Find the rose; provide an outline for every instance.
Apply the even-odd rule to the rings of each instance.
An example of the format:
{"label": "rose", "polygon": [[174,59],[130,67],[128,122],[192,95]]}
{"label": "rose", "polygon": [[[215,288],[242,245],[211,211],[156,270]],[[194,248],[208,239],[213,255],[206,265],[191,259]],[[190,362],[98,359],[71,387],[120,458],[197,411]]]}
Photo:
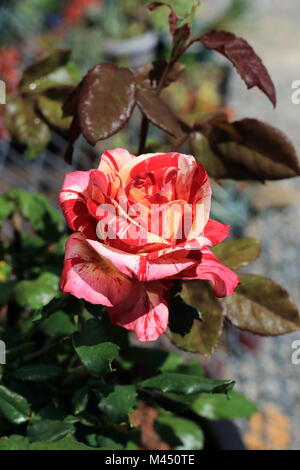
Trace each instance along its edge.
{"label": "rose", "polygon": [[[136,157],[122,148],[103,153],[98,170],[78,171],[66,175],[59,199],[66,220],[70,228],[75,231],[67,240],[64,265],[61,281],[61,289],[89,302],[106,306],[113,323],[135,331],[141,341],[154,340],[166,330],[168,322],[168,308],[170,288],[175,279],[205,279],[212,282],[215,294],[220,297],[232,294],[238,283],[238,277],[214,256],[208,247],[220,242],[228,236],[229,226],[209,219],[211,196],[211,188],[206,171],[192,156],[175,153],[143,155]],[[149,231],[153,225],[153,218],[155,231]]]}

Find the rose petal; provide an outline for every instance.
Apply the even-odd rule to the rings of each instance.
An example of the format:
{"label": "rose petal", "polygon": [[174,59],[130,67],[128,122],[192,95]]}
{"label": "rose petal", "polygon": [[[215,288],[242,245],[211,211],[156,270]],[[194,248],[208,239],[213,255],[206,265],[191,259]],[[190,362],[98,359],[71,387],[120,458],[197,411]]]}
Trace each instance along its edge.
{"label": "rose petal", "polygon": [[[147,281],[153,281],[168,278],[180,278],[180,274],[181,272],[193,267],[198,261],[187,256],[190,251],[182,250],[174,250],[161,257],[153,257],[146,255],[130,254],[104,244],[94,240],[87,240],[90,246],[102,257],[110,261],[121,272],[127,276],[142,282]],[[165,253],[163,249],[161,253]]]}
{"label": "rose petal", "polygon": [[114,306],[121,302],[124,306],[133,304],[136,300],[139,293],[139,287],[138,283],[131,280],[118,271],[115,266],[106,259],[100,256],[87,242],[83,234],[75,233],[68,238],[66,245],[64,267],[61,279],[61,283],[60,287],[63,292],[68,292],[93,304],[99,304],[107,306]]}
{"label": "rose petal", "polygon": [[168,288],[162,282],[143,283],[144,290],[138,301],[134,307],[127,309],[122,306],[110,308],[107,309],[112,322],[129,330],[135,330],[137,337],[140,341],[154,341],[167,330],[168,320],[167,292]]}
{"label": "rose petal", "polygon": [[230,225],[226,225],[224,224],[211,219],[209,219],[204,229],[204,234],[211,242],[211,246],[213,246],[221,242],[229,236],[229,231],[231,227]]}
{"label": "rose petal", "polygon": [[126,149],[120,148],[114,148],[116,149],[109,150],[103,153],[101,157],[100,163],[98,169],[99,170],[106,174],[117,173],[120,171],[123,166],[132,160],[136,158],[135,156],[129,153]]}
{"label": "rose petal", "polygon": [[95,222],[89,213],[86,203],[88,195],[87,189],[89,185],[90,176],[93,170],[88,171],[78,171],[67,174],[64,181],[59,197],[59,204],[60,204],[67,223],[70,229],[81,232],[90,238],[95,238]]}
{"label": "rose petal", "polygon": [[214,294],[218,297],[223,297],[232,295],[239,282],[239,280],[235,273],[221,263],[212,253],[209,249],[205,248],[201,250],[201,261],[198,265],[183,273],[182,279],[205,279],[212,282],[214,289]]}

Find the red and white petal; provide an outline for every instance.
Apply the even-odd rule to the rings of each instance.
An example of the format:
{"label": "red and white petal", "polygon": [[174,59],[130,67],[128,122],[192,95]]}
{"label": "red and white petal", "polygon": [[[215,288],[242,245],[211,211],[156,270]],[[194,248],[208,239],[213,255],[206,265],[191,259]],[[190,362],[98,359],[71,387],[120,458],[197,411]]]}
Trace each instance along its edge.
{"label": "red and white petal", "polygon": [[136,158],[135,156],[129,153],[126,149],[120,148],[115,148],[115,149],[104,152],[101,156],[100,164],[99,165],[98,170],[102,171],[106,174],[117,174],[121,169],[125,165],[132,160]]}
{"label": "red and white petal", "polygon": [[145,154],[135,157],[132,161],[128,161],[127,164],[122,167],[120,171],[120,176],[125,185],[133,178],[135,178],[141,174],[151,173],[163,167],[178,167],[178,153],[148,153],[150,154]]}
{"label": "red and white petal", "polygon": [[154,341],[162,334],[166,331],[168,323],[168,301],[167,303],[168,288],[161,282],[144,283],[143,285],[144,289],[138,301],[134,307],[130,309],[126,309],[122,304],[119,306],[107,309],[112,322],[129,330],[135,330],[137,337],[140,341]]}
{"label": "red and white petal", "polygon": [[138,283],[134,282],[118,271],[114,265],[105,258],[101,257],[87,242],[84,236],[79,233],[74,233],[68,239],[66,245],[64,265],[60,286],[63,292],[68,292],[79,298],[82,298],[91,303],[96,304],[101,304],[107,306],[113,306],[123,302],[126,304],[130,298],[130,303],[136,301],[139,289]]}
{"label": "red and white petal", "polygon": [[205,248],[201,250],[201,260],[198,265],[182,274],[182,279],[199,279],[208,280],[212,282],[215,295],[218,297],[225,297],[233,294],[235,289],[239,283],[239,280],[236,274],[231,270],[222,264],[212,253],[209,249]]}
{"label": "red and white petal", "polygon": [[197,262],[197,260],[188,257],[189,252],[185,250],[181,250],[170,252],[166,255],[161,257],[151,257],[147,255],[130,254],[94,240],[87,240],[91,247],[102,257],[108,259],[121,272],[127,276],[142,282],[148,281],[147,282],[159,280],[167,278],[180,278],[180,273],[193,267]]}
{"label": "red and white petal", "polygon": [[208,238],[211,242],[211,246],[213,246],[221,242],[229,236],[229,231],[231,227],[230,225],[226,225],[224,224],[211,219],[209,219],[204,229],[204,236]]}
{"label": "red and white petal", "polygon": [[87,189],[89,185],[90,177],[92,170],[88,171],[78,171],[67,174],[64,181],[59,197],[59,204],[60,204],[67,223],[70,229],[83,232],[87,236],[91,238],[95,238],[95,223],[87,208],[86,201],[87,195],[88,197]]}

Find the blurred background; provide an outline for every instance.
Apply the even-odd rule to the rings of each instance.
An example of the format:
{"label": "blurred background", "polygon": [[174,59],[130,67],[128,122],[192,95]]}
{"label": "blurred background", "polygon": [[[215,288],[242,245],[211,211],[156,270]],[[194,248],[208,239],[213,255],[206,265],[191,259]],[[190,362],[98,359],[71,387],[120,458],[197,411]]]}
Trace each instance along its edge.
{"label": "blurred background", "polygon": [[[185,58],[188,73],[166,90],[165,97],[175,110],[186,115],[224,109],[232,118],[256,117],[282,129],[292,139],[300,156],[299,106],[292,103],[292,82],[300,78],[300,13],[299,0],[203,0],[193,22],[195,34],[215,28],[228,29],[248,40],[268,68],[277,88],[278,104],[275,110],[257,89],[248,91],[234,70],[216,54],[206,52],[199,46],[192,48]],[[5,81],[8,93],[14,93],[24,68],[58,48],[69,48],[73,51],[69,78],[74,85],[86,71],[95,64],[103,61],[129,65],[134,68],[154,59],[167,56],[170,44],[167,27],[167,10],[161,8],[151,14],[146,10],[147,0],[1,0],[0,5],[0,79]],[[291,363],[292,341],[300,338],[299,333],[279,338],[259,338],[236,330],[230,326],[226,331],[219,347],[213,357],[204,361],[209,373],[217,377],[229,377],[236,380],[238,389],[257,402],[261,411],[248,423],[238,423],[248,449],[300,449],[300,367]],[[262,257],[250,267],[250,271],[269,276],[286,286],[295,302],[300,306],[300,281],[299,270],[300,248],[300,196],[299,179],[264,184],[230,183],[214,186],[213,217],[233,226],[233,234],[254,236],[263,242]],[[100,144],[96,151],[80,139],[77,143],[72,167],[64,162],[63,155],[67,143],[65,130],[52,131],[50,142],[44,150],[26,155],[11,140],[3,118],[5,106],[1,106],[0,121],[0,158],[1,192],[13,187],[46,194],[55,206],[64,173],[79,169],[87,169],[95,165],[104,146]],[[141,117],[137,115],[121,133],[105,142],[105,148],[123,146],[136,153],[136,130]],[[180,15],[185,15],[195,2],[189,0],[170,1]],[[158,131],[151,130],[150,138],[154,143],[164,138]]]}

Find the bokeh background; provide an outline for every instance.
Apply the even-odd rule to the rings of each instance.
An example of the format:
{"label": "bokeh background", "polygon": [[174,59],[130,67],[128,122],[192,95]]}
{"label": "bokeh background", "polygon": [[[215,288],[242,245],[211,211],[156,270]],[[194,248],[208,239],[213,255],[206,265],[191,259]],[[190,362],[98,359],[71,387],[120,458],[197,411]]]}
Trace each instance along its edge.
{"label": "bokeh background", "polygon": [[[189,76],[170,88],[166,97],[178,111],[186,114],[224,108],[233,118],[256,117],[280,128],[290,137],[300,154],[300,106],[292,103],[292,82],[300,79],[300,0],[203,0],[194,21],[195,33],[215,27],[228,29],[247,39],[261,57],[268,68],[277,88],[278,104],[275,110],[258,90],[247,91],[237,74],[220,58],[195,47],[187,57]],[[109,61],[136,67],[153,58],[166,54],[170,43],[165,25],[167,12],[160,10],[150,15],[145,8],[147,1],[119,0],[5,0],[0,2],[0,76],[11,90],[16,87],[22,71],[28,65],[58,47],[72,48],[72,57],[81,75],[96,62]],[[292,365],[291,358],[293,340],[300,339],[300,333],[278,338],[259,338],[249,334],[242,334],[230,326],[226,331],[218,349],[212,358],[204,361],[209,373],[217,377],[229,377],[237,380],[237,388],[258,403],[261,412],[251,419],[250,423],[237,422],[249,449],[300,449],[300,365]],[[300,273],[299,269],[300,249],[300,194],[299,179],[263,184],[227,184],[214,187],[213,215],[224,222],[232,224],[235,235],[251,235],[261,240],[263,245],[262,256],[248,270],[271,277],[286,286],[295,302],[300,306]],[[63,153],[66,147],[66,135],[54,131],[50,145],[35,159],[27,160],[8,137],[0,114],[0,161],[1,191],[16,187],[46,194],[54,205],[65,172],[89,168],[98,157],[103,145],[95,150],[89,147],[81,139],[77,144],[72,168],[63,161]],[[133,151],[137,145],[136,134],[137,116],[132,125],[115,138],[105,142],[105,147],[127,146]],[[178,0],[171,2],[180,12],[188,11],[189,0]],[[153,132],[151,139],[160,140],[162,136]],[[161,346],[168,347],[162,338]]]}

